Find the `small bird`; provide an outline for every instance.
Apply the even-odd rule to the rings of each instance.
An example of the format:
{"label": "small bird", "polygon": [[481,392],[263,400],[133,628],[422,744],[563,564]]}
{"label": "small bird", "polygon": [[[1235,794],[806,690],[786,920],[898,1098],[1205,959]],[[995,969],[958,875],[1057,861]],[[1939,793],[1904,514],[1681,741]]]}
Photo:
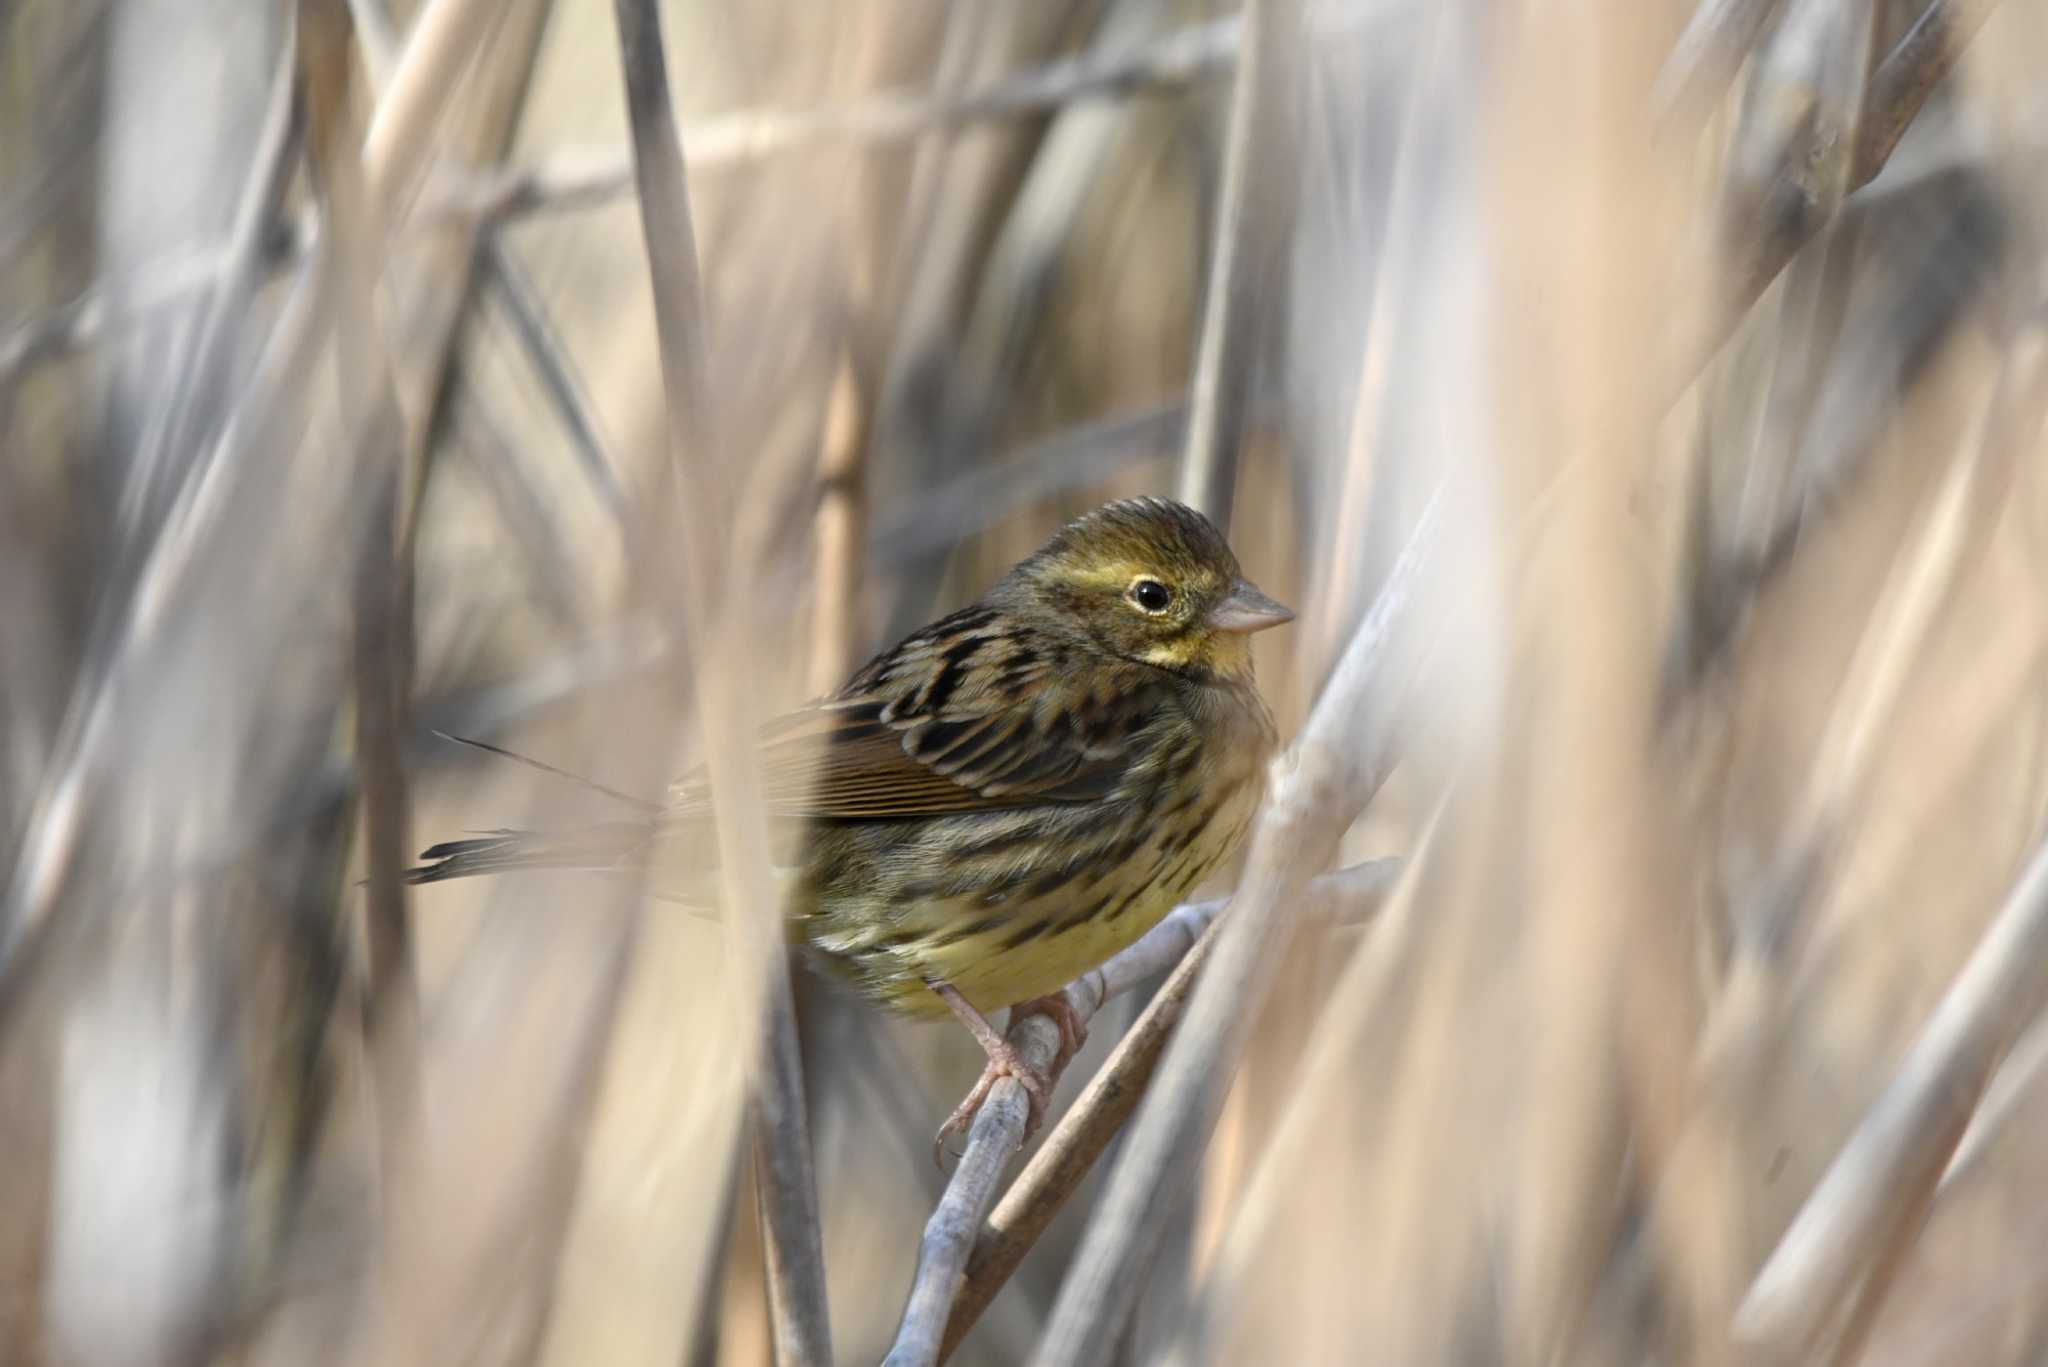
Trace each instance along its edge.
{"label": "small bird", "polygon": [[[989,1055],[982,1078],[939,1134],[963,1129],[999,1076],[1014,1076],[1028,1092],[1035,1129],[1056,1076],[1082,1040],[1061,988],[1142,936],[1233,851],[1252,819],[1277,735],[1255,684],[1248,636],[1294,616],[1246,580],[1223,535],[1199,511],[1160,497],[1111,502],[1068,524],[970,606],[934,622],[868,662],[836,693],[766,726],[759,749],[764,804],[784,835],[790,934],[868,998],[910,1017],[959,1016]],[[709,786],[701,770],[675,784],[660,814],[559,835],[508,832],[432,846],[407,877],[417,883],[529,867],[652,868],[657,891],[684,901],[710,901]],[[1032,1069],[984,1019],[1002,1007],[1044,1011],[1060,1025],[1062,1047],[1051,1071]]]}

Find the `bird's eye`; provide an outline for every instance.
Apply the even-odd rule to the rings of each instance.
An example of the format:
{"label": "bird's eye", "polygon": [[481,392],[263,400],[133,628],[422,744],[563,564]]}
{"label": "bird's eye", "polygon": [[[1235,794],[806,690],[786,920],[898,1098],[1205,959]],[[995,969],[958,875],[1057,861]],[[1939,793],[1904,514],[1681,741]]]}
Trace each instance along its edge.
{"label": "bird's eye", "polygon": [[1163,613],[1171,604],[1174,599],[1171,590],[1156,580],[1142,577],[1132,585],[1129,596],[1132,602],[1143,611],[1153,614]]}

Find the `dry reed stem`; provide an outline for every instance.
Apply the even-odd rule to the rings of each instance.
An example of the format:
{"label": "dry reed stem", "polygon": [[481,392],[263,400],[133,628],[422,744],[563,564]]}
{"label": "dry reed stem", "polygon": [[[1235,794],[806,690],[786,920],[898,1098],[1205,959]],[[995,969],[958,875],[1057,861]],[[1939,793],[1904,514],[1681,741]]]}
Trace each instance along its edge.
{"label": "dry reed stem", "polygon": [[[903,142],[937,130],[1040,114],[1080,99],[1128,96],[1181,85],[1221,72],[1234,63],[1242,20],[1233,16],[1178,33],[1149,48],[1082,53],[1008,75],[956,95],[918,88],[890,90],[843,105],[806,109],[755,109],[707,118],[690,130],[693,169],[704,171],[741,166],[834,140],[862,143]],[[540,212],[558,212],[610,201],[630,189],[631,171],[623,151],[608,151],[568,161],[470,177],[437,186],[428,219],[455,217],[501,221]]]}
{"label": "dry reed stem", "polygon": [[1984,22],[1997,7],[1998,0],[1932,0],[1904,36],[1892,47],[1873,76],[1859,128],[1851,189],[1867,184],[1881,171],[1930,94],[1944,80]]}
{"label": "dry reed stem", "polygon": [[1876,1255],[1884,1257],[1915,1230],[1996,1066],[2023,1023],[2048,993],[2048,844],[2036,850],[1977,947],[1915,1040],[1884,1090],[1833,1162],[1755,1279],[1737,1312],[1736,1332],[1742,1343],[1787,1359],[1807,1358]]}
{"label": "dry reed stem", "polygon": [[1777,6],[1778,0],[1701,0],[1664,62],[1650,96],[1659,123],[1668,126],[1705,109],[1723,96]]}
{"label": "dry reed stem", "polygon": [[1207,288],[1191,387],[1190,416],[1179,478],[1179,499],[1205,512],[1220,528],[1229,529],[1240,456],[1248,434],[1250,405],[1269,311],[1262,306],[1272,298],[1294,215],[1298,49],[1305,37],[1299,0],[1247,0],[1243,49],[1237,63]]}
{"label": "dry reed stem", "polygon": [[1188,414],[1188,403],[1183,398],[1076,425],[950,478],[898,510],[879,509],[867,545],[881,564],[892,566],[951,547],[961,539],[987,530],[1018,509],[1123,473],[1130,465],[1164,456],[1182,439]]}
{"label": "dry reed stem", "polygon": [[402,218],[405,201],[428,158],[435,130],[469,64],[503,11],[494,0],[430,0],[415,17],[386,91],[376,106],[363,147],[370,222],[386,232]]}
{"label": "dry reed stem", "polygon": [[[2002,512],[1996,466],[2009,466],[2010,428],[2017,407],[2039,408],[2041,382],[2046,375],[2037,356],[2031,383],[2017,374],[2018,359],[2009,359],[1986,397],[1966,449],[1956,457],[1913,528],[1905,551],[1894,561],[1853,654],[1806,783],[1781,842],[1779,867],[1765,885],[1763,941],[1773,944],[1785,934],[1781,924],[1803,904],[1822,904],[1830,890],[1836,841],[1857,824],[1870,791],[1869,778],[1881,742],[1897,733],[1896,721],[1905,692],[1959,586],[1966,564],[1986,551],[1985,529]],[[1818,926],[1809,963],[1828,962],[1830,941],[1846,929],[1837,923]]]}
{"label": "dry reed stem", "polygon": [[[961,1279],[947,1320],[939,1360],[948,1359],[1086,1177],[1139,1104],[1185,1006],[1214,934],[1208,927],[1229,899],[1217,899],[1182,907],[1124,955],[1099,970],[1111,981],[1102,995],[1105,1001],[1171,964],[1173,972],[1017,1178],[978,1233],[964,1266],[951,1271]],[[1384,895],[1403,861],[1383,858],[1316,878],[1306,889],[1303,915],[1311,921],[1324,920],[1336,906],[1347,926],[1377,910],[1367,905]],[[1159,935],[1183,917],[1185,922],[1170,939]],[[1076,1003],[1086,978],[1067,990]]]}
{"label": "dry reed stem", "polygon": [[210,415],[224,411],[231,364],[245,317],[265,275],[264,242],[280,221],[304,149],[305,121],[298,62],[293,55],[282,61],[254,155],[254,167],[235,215],[185,372],[173,390],[169,411],[152,427],[136,463],[140,468],[152,468],[203,438]]}
{"label": "dry reed stem", "polygon": [[[1423,151],[1424,140],[1432,131],[1431,104],[1439,100],[1448,65],[1446,49],[1457,24],[1441,14],[1423,24],[1419,65],[1402,102],[1401,124],[1384,216],[1384,236],[1377,253],[1358,379],[1348,422],[1341,484],[1337,496],[1337,527],[1367,527],[1371,499],[1386,488],[1372,459],[1387,425],[1389,376],[1396,372],[1398,339],[1412,334],[1420,303],[1426,217],[1421,208],[1425,177],[1436,169]],[[1329,588],[1315,607],[1314,642],[1325,652],[1335,649],[1344,623],[1351,619],[1367,581],[1366,540],[1361,538],[1333,538],[1325,553]],[[1311,668],[1313,677],[1325,667],[1327,655],[1317,658]]]}
{"label": "dry reed stem", "polygon": [[[1188,28],[1144,47],[1092,50],[1009,74],[953,97],[919,88],[890,90],[842,105],[815,108],[746,110],[704,119],[691,128],[692,166],[701,172],[737,168],[833,140],[876,145],[909,140],[935,129],[1029,117],[1090,98],[1123,98],[1182,87],[1220,74],[1236,64],[1242,42],[1243,18],[1235,16]],[[433,224],[451,218],[502,221],[538,214],[571,211],[609,202],[630,190],[631,172],[624,151],[603,151],[436,184],[423,208],[422,220]],[[1339,7],[1309,15],[1317,39],[1356,38],[1405,15],[1401,4],[1377,4],[1361,8]]]}
{"label": "dry reed stem", "polygon": [[1529,643],[1514,659],[1521,689],[1511,743],[1489,781],[1507,785],[1496,838],[1527,851],[1515,866],[1518,930],[1531,1018],[1522,1046],[1531,1098],[1512,1162],[1502,1268],[1506,1362],[1572,1361],[1621,1220],[1615,1185],[1633,1138],[1661,1129],[1657,1075],[1689,1052],[1671,1046],[1685,1031],[1683,993],[1670,991],[1674,916],[1652,914],[1668,900],[1655,872],[1667,845],[1658,783],[1651,770],[1654,616],[1629,499],[1659,414],[1644,384],[1644,338],[1657,335],[1660,264],[1652,246],[1668,198],[1639,115],[1646,109],[1659,16],[1638,6],[1563,11],[1518,33],[1494,134],[1496,165],[1487,206],[1513,226],[1501,234],[1491,327],[1505,360],[1495,387],[1494,481],[1507,508],[1531,513],[1536,550],[1510,590]]}
{"label": "dry reed stem", "polygon": [[768,838],[751,738],[755,729],[746,682],[748,646],[741,599],[730,599],[720,551],[729,546],[726,490],[709,374],[704,311],[682,144],[673,111],[657,0],[617,0],[614,6],[646,252],[651,273],[672,459],[663,466],[661,517],[672,520],[683,544],[665,606],[692,630],[706,767],[719,801],[714,808],[721,888],[742,1008],[742,1038],[758,1051],[750,1068],[753,1155],[760,1202],[777,1358],[784,1364],[828,1364],[832,1359],[817,1200],[811,1165],[799,1050],[782,944],[780,906],[769,877]]}
{"label": "dry reed stem", "polygon": [[1332,1104],[1347,1095],[1357,1043],[1383,1024],[1391,982],[1413,964],[1412,952],[1421,922],[1416,911],[1443,826],[1442,807],[1427,822],[1379,908],[1366,938],[1328,994],[1328,1004],[1315,1021],[1310,1049],[1288,1087],[1287,1100],[1249,1174],[1236,1193],[1221,1241],[1195,1293],[1198,1312],[1185,1322],[1168,1357],[1177,1362],[1200,1362],[1202,1340],[1222,1328],[1218,1318],[1229,1298],[1251,1283],[1254,1262],[1268,1251],[1288,1191],[1308,1168],[1319,1132]]}
{"label": "dry reed stem", "polygon": [[[842,133],[858,140],[903,141],[940,126],[1039,114],[1078,99],[1170,88],[1223,69],[1233,62],[1241,19],[1231,17],[1175,35],[1153,49],[1085,54],[1008,76],[958,100],[934,99],[925,90],[892,90],[852,105],[809,110],[746,110],[705,120],[692,130],[692,165],[699,170],[745,164]],[[497,222],[613,201],[632,189],[630,153],[624,148],[543,165],[482,172],[447,167],[440,175],[444,183],[429,185],[413,221],[430,230],[451,220]],[[0,377],[46,355],[87,345],[111,325],[178,301],[211,283],[225,264],[225,252],[204,252],[146,271],[114,290],[96,290],[56,313],[0,338]],[[306,250],[308,235],[301,230],[286,245],[286,260]],[[116,298],[128,302],[118,316],[108,307]],[[374,72],[382,47],[368,51]]]}
{"label": "dry reed stem", "polygon": [[1332,855],[1344,831],[1375,795],[1392,767],[1396,734],[1416,678],[1412,660],[1393,638],[1410,623],[1424,563],[1437,538],[1440,493],[1423,512],[1372,609],[1361,622],[1295,744],[1273,765],[1269,797],[1254,829],[1246,869],[1211,958],[1146,1108],[1139,1118],[1069,1271],[1035,1361],[1042,1364],[1100,1363],[1110,1355],[1133,1305],[1171,1205],[1166,1195],[1185,1181],[1206,1139],[1216,1107],[1241,1055],[1245,1022],[1256,1014],[1270,985],[1270,968],[1293,930],[1298,893]]}
{"label": "dry reed stem", "polygon": [[[1905,130],[1998,1],[1978,0],[1960,8],[1951,0],[1935,0],[1929,10],[1879,66],[1859,103],[1854,157],[1846,165],[1846,188],[1852,192],[1876,178]],[[1675,402],[1692,384],[1702,366],[1717,353],[1733,329],[1797,253],[1830,222],[1840,205],[1838,200],[1822,212],[1774,213],[1740,229],[1753,235],[1731,244],[1731,282],[1693,335],[1680,342],[1665,383],[1667,396]],[[1863,108],[1877,112],[1875,127],[1860,119]],[[1791,166],[1795,179],[1804,180],[1803,166]]]}
{"label": "dry reed stem", "polygon": [[516,344],[541,381],[541,387],[568,433],[572,450],[601,503],[623,534],[629,519],[627,495],[602,430],[595,403],[550,317],[548,308],[518,259],[495,232],[486,234],[479,245],[479,262],[487,288],[502,308]]}
{"label": "dry reed stem", "polygon": [[[0,982],[44,928],[77,846],[83,814],[107,760],[103,753],[112,730],[115,685],[162,628],[165,604],[176,602],[227,505],[230,481],[207,478],[227,452],[259,452],[266,462],[275,451],[295,449],[303,435],[315,363],[333,320],[332,272],[318,268],[285,306],[244,400],[211,452],[195,459],[112,630],[105,664],[81,679],[55,744],[42,793],[19,845],[0,942]],[[452,75],[497,7],[486,0],[433,0],[417,27],[425,37],[409,44],[392,81],[393,112],[374,116],[363,155],[366,209],[373,232],[387,225],[410,171],[425,157],[425,142],[454,85]]]}
{"label": "dry reed stem", "polygon": [[842,358],[832,381],[817,469],[818,509],[816,515],[816,586],[813,603],[813,644],[810,695],[823,698],[836,690],[858,665],[866,616],[862,608],[866,551],[863,458],[867,445],[865,408],[856,361],[850,353]]}
{"label": "dry reed stem", "polygon": [[[482,285],[501,306],[514,341],[542,382],[542,390],[560,416],[574,451],[608,513],[622,526],[626,518],[626,496],[600,434],[593,404],[552,323],[547,310],[523,268],[495,232],[485,231],[477,239],[467,265],[478,272]],[[399,43],[387,11],[387,0],[350,0],[372,86],[382,91],[396,62]],[[523,22],[522,60],[515,66],[517,76],[528,76],[546,24]]]}
{"label": "dry reed stem", "polygon": [[366,880],[367,1030],[377,1084],[380,1151],[388,1168],[411,1141],[420,1099],[419,1012],[407,896],[401,873],[407,860],[410,803],[400,748],[410,691],[409,652],[398,638],[409,618],[397,601],[403,575],[398,534],[401,425],[384,348],[373,309],[381,255],[358,148],[361,134],[350,112],[351,21],[343,0],[300,0],[297,33],[309,128],[308,149],[329,247],[323,258],[335,277],[335,346],[344,459],[360,471],[367,494],[364,531],[353,572],[355,716]]}
{"label": "dry reed stem", "polygon": [[[2023,448],[2048,398],[2048,363],[2037,340],[2016,343],[1974,422],[1967,453],[1953,461],[1944,483],[1932,492],[1912,531],[1911,551],[1894,564],[1848,668],[1814,764],[1750,920],[1760,928],[1759,944],[1773,947],[1790,933],[1792,917],[1808,903],[1820,909],[1788,990],[1795,999],[1806,996],[1852,930],[1852,924],[1829,906],[1834,894],[1836,844],[1857,822],[1868,822],[1866,782],[1879,741],[1886,739],[1920,651],[1939,625],[1939,615],[1954,602],[1966,558],[1987,553],[1982,538],[2005,513],[2017,467],[2009,452]],[[1914,814],[1896,822],[1899,830],[1919,830],[1945,799],[1974,750],[1967,746],[1952,751],[1953,763],[1927,771]],[[1874,864],[1863,869],[1866,885],[1883,886],[1886,875]],[[1885,860],[1882,843],[1859,858]],[[2044,646],[2038,641],[2021,659],[2028,660]]]}

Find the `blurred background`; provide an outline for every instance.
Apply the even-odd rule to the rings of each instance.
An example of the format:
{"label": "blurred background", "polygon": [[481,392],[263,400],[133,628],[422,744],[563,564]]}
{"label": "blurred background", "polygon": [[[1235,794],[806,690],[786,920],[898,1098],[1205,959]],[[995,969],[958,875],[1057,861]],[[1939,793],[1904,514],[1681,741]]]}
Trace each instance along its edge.
{"label": "blurred background", "polygon": [[[1188,1180],[1156,1180],[1116,1314],[1064,1320],[1114,1144],[951,1356],[958,1363],[2048,1363],[2048,876],[2033,865],[2047,810],[2048,10],[2033,0],[1249,0],[1247,9],[1177,0],[497,0],[0,0],[0,1359],[26,1364],[377,1363],[743,1364],[826,1359],[774,1329],[746,1106],[780,957],[620,881],[560,872],[405,889],[394,870],[436,839],[619,815],[604,795],[442,738],[476,737],[653,800],[721,728],[803,703],[909,629],[972,598],[1063,521],[1114,495],[1178,492],[1224,524],[1248,574],[1300,616],[1257,642],[1259,678],[1287,740],[1325,703],[1289,773],[1360,772],[1270,823],[1292,878],[1382,855],[1404,861],[1390,897],[1319,914],[1287,898],[1263,927],[1234,1047],[1198,1060],[1221,1102]],[[897,1337],[925,1223],[948,1183],[929,1141],[982,1062],[964,1031],[887,1020],[796,966],[789,975],[833,1362],[879,1362]],[[684,162],[643,162],[663,104],[627,103],[620,32],[658,11]],[[650,248],[698,268],[702,295],[668,290],[702,350],[694,373],[658,330]],[[1145,1003],[1145,990],[1108,1004],[1054,1104],[1054,1122]],[[693,240],[650,186],[685,170]]]}

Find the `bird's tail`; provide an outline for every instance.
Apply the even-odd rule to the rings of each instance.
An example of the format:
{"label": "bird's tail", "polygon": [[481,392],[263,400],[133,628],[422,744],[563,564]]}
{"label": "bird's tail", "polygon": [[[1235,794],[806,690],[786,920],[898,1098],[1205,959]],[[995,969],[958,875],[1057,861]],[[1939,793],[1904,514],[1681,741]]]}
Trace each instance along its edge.
{"label": "bird's tail", "polygon": [[593,871],[628,871],[646,864],[653,827],[647,822],[616,822],[557,833],[502,829],[476,837],[437,844],[421,852],[422,865],[404,871],[405,881],[416,884],[523,869],[573,869]]}

